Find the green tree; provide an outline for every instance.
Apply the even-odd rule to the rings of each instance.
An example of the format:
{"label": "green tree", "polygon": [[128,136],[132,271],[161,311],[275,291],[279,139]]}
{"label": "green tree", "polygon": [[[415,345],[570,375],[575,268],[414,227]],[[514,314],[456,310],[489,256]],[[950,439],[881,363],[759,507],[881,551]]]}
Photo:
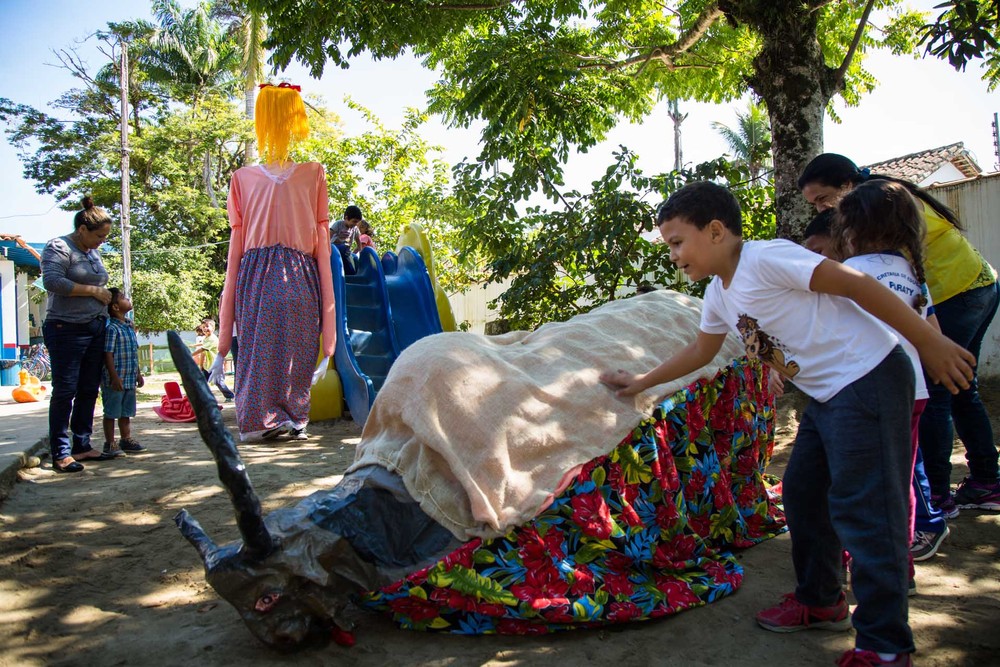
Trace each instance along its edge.
{"label": "green tree", "polygon": [[737,128],[732,128],[720,122],[713,122],[712,126],[725,140],[736,162],[746,167],[752,180],[757,181],[770,165],[771,139],[769,124],[766,112],[759,104],[750,101],[746,113],[737,112]]}
{"label": "green tree", "polygon": [[984,79],[988,84],[990,90],[995,90],[1000,80],[1000,0],[950,0],[935,6],[943,11],[938,15],[935,22],[924,26],[921,42],[926,48],[926,53],[945,59],[957,70],[964,70],[967,64],[974,59],[981,59],[985,61]]}
{"label": "green tree", "polygon": [[[261,12],[249,8],[243,0],[217,0],[212,7],[212,16],[228,25],[227,31],[238,43],[241,54],[241,72],[244,95],[245,116],[250,122],[254,119],[257,87],[264,79],[266,53],[263,44],[268,35],[266,23]],[[245,164],[253,164],[257,158],[255,141],[251,140],[245,145]]]}
{"label": "green tree", "polygon": [[423,228],[431,245],[439,280],[447,292],[461,291],[479,277],[474,253],[459,256],[459,231],[470,217],[470,212],[451,192],[450,166],[438,155],[440,149],[429,144],[419,133],[428,116],[414,109],[407,109],[401,127],[397,129],[387,128],[373,112],[348,98],[348,106],[361,114],[367,124],[363,132],[345,136],[339,126],[339,119],[324,110],[321,99],[310,98],[310,137],[295,149],[292,159],[317,161],[323,164],[327,175],[332,220],[337,219],[348,204],[360,205],[368,221],[372,223],[380,251],[395,250],[395,243],[406,226],[416,222]]}
{"label": "green tree", "polygon": [[310,5],[293,0],[246,0],[268,16],[275,65],[282,67],[296,57],[319,74],[327,61],[345,67],[350,58],[366,50],[377,58],[394,58],[408,48],[443,75],[432,93],[432,109],[459,127],[483,120],[482,151],[477,158],[488,169],[509,161],[526,197],[537,189],[554,201],[564,165],[574,149],[585,150],[597,143],[622,118],[636,120],[648,116],[658,99],[733,100],[750,88],[765,104],[771,120],[779,235],[796,238],[810,215],[798,192],[794,182],[805,163],[823,149],[822,118],[832,98],[838,94],[853,105],[875,82],[861,67],[859,55],[882,44],[900,53],[912,48],[920,16],[899,10],[894,20],[878,32],[867,30],[872,8],[896,9],[898,0],[832,3],[827,0],[616,0],[600,3],[577,1],[519,3],[508,0],[474,3],[451,0],[413,0],[336,3],[317,14]]}

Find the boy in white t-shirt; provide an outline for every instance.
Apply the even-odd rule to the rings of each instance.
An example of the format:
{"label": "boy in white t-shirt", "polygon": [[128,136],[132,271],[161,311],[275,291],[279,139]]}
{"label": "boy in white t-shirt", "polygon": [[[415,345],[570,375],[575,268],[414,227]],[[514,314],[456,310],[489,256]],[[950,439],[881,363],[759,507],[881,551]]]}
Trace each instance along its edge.
{"label": "boy in white t-shirt", "polygon": [[852,623],[840,582],[842,550],[849,550],[854,560],[852,586],[858,603],[853,620],[857,648],[841,657],[844,665],[909,665],[914,646],[907,620],[908,497],[911,467],[909,431],[915,380],[912,365],[892,334],[877,319],[883,320],[915,345],[929,375],[955,392],[971,380],[973,356],[940,334],[875,279],[784,240],[742,242],[740,206],[728,189],[710,182],[697,182],[678,190],[658,209],[657,222],[675,264],[693,280],[714,276],[706,292],[700,330],[695,340],[655,368],[640,374],[620,370],[601,373],[601,381],[617,389],[618,396],[628,397],[691,372],[707,364],[720,349],[729,330],[743,338],[749,356],[755,356],[783,374],[813,399],[804,413],[783,482],[783,498],[792,541],[797,587],[778,605],[757,614],[758,623],[770,631],[789,632],[811,628],[848,629]]}

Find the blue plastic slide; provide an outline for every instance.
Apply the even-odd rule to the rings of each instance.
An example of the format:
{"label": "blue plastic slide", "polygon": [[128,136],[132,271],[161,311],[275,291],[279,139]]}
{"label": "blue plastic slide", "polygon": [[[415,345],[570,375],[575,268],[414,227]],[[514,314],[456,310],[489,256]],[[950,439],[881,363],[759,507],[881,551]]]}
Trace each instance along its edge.
{"label": "blue plastic slide", "polygon": [[442,332],[442,326],[436,304],[434,292],[426,266],[420,254],[413,247],[401,247],[398,255],[391,252],[384,253],[382,263],[390,305],[390,313],[400,352],[423,337]]}
{"label": "blue plastic slide", "polygon": [[334,361],[343,389],[343,394],[353,421],[363,424],[392,364],[403,349],[424,336],[442,331],[427,270],[420,256],[410,248],[402,248],[399,256],[389,252],[381,261],[373,249],[365,248],[358,257],[356,275],[344,276],[341,255],[335,248],[331,254],[338,336]]}

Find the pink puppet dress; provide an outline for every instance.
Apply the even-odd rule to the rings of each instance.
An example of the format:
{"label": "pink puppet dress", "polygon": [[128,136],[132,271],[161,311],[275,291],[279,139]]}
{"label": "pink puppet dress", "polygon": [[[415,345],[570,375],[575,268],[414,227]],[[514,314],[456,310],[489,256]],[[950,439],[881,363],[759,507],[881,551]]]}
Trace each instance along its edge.
{"label": "pink puppet dress", "polygon": [[321,332],[323,356],[333,356],[335,341],[335,316],[328,225],[328,200],[324,169],[319,163],[288,163],[242,167],[232,175],[228,203],[231,237],[220,317],[219,354],[224,355],[230,350],[234,322],[239,331],[240,361],[236,368],[236,412],[241,441],[254,441],[277,429],[301,432],[308,422],[312,376],[320,351]]}

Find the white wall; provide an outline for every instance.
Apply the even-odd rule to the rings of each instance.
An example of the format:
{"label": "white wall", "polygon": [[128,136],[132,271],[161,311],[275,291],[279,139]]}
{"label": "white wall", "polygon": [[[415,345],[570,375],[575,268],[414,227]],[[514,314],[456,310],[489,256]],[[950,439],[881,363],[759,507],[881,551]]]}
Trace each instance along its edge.
{"label": "white wall", "polygon": [[[930,192],[954,210],[965,228],[967,238],[994,268],[1000,268],[1000,172],[943,186],[930,188]],[[995,378],[1000,377],[1000,314],[993,321],[985,336],[980,355],[979,374],[984,377]]]}
{"label": "white wall", "polygon": [[509,286],[509,280],[502,283],[490,284],[484,288],[480,286],[474,286],[464,293],[450,295],[449,298],[457,324],[461,325],[464,320],[470,324],[469,332],[483,334],[486,322],[493,321],[499,318],[498,313],[488,307],[488,303],[501,295]]}
{"label": "white wall", "polygon": [[937,169],[917,185],[924,187],[928,187],[934,184],[943,183],[948,183],[963,180],[967,177],[956,166],[950,162],[943,162]]}
{"label": "white wall", "polygon": [[20,351],[17,347],[17,299],[15,279],[15,266],[13,262],[0,256],[0,345],[2,345],[2,352],[0,358],[7,359],[15,359],[19,357]]}
{"label": "white wall", "polygon": [[29,304],[30,302],[28,288],[27,275],[22,272],[15,272],[15,279],[16,309],[16,332],[17,344],[20,346],[26,346],[30,344],[29,322]]}

